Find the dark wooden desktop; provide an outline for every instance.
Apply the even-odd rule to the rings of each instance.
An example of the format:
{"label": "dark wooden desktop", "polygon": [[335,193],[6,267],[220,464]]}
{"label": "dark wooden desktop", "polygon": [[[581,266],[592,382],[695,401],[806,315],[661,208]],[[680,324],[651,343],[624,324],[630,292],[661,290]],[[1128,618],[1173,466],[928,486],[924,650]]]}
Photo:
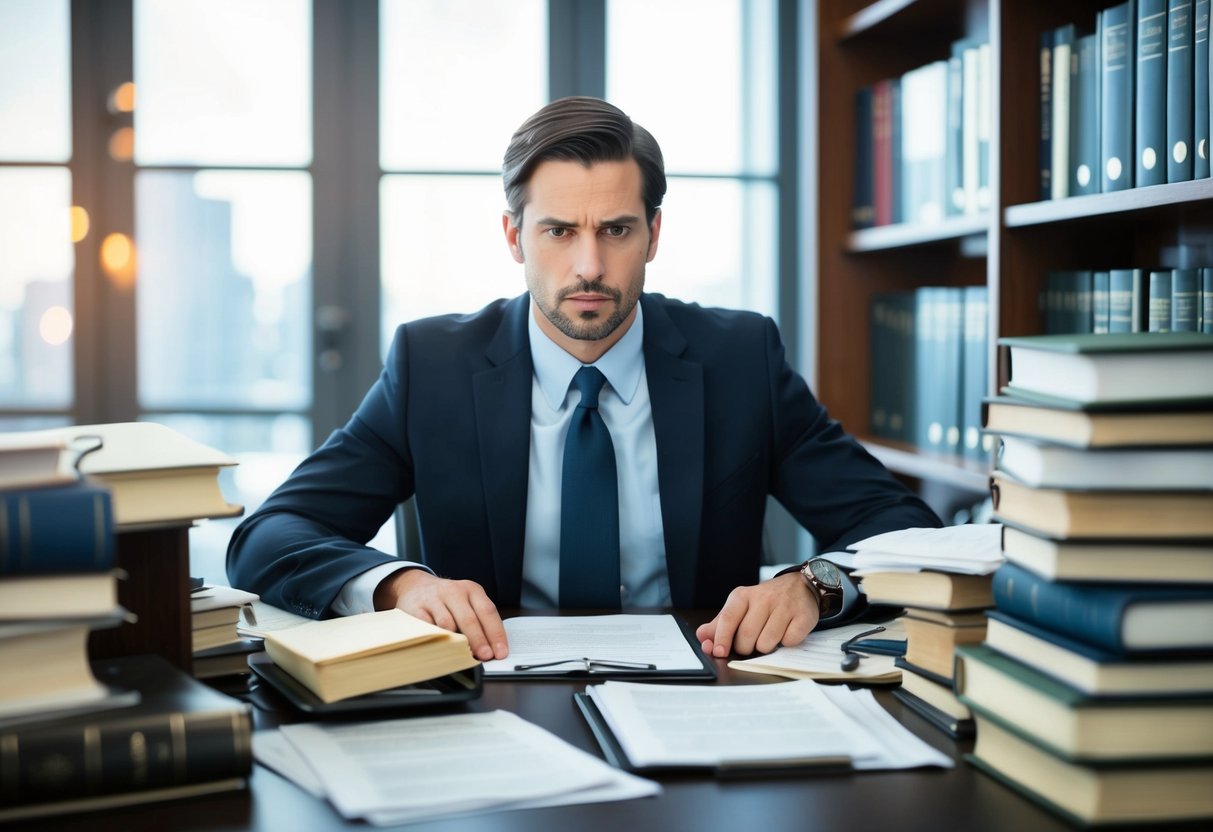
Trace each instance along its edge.
{"label": "dark wooden desktop", "polygon": [[[637,830],[825,830],[886,830],[930,832],[976,830],[987,832],[1051,832],[1073,828],[964,763],[959,755],[971,749],[971,742],[955,743],[906,710],[885,690],[878,689],[877,699],[910,730],[957,760],[955,769],[721,781],[710,776],[660,776],[663,794],[647,799],[496,813],[410,825],[409,830],[526,830],[575,830],[579,832],[633,832]],[[313,798],[272,771],[256,765],[248,791],[78,816],[48,819],[22,828],[76,830],[257,830],[265,832],[374,828],[362,823],[346,821],[324,801]],[[467,706],[472,711],[503,709],[517,713],[580,748],[598,756],[598,747],[571,697],[587,683],[583,680],[566,682],[486,681],[483,697]],[[775,677],[730,671],[723,660],[714,660],[721,684],[758,684],[779,682]],[[255,710],[258,730],[295,720],[294,714]],[[709,614],[689,611],[682,616],[693,625],[708,619]],[[409,772],[400,772],[400,788],[408,788]]]}

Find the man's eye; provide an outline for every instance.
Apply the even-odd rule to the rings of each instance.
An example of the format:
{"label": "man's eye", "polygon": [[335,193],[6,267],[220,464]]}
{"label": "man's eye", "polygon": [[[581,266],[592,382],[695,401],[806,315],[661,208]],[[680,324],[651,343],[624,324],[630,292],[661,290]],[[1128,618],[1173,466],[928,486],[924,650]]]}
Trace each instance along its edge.
{"label": "man's eye", "polygon": [[559,239],[567,236],[568,229],[563,227],[554,227],[548,229],[548,233],[551,237]]}
{"label": "man's eye", "polygon": [[627,226],[617,225],[615,226],[609,226],[604,229],[605,234],[610,237],[621,237],[625,236],[628,230]]}

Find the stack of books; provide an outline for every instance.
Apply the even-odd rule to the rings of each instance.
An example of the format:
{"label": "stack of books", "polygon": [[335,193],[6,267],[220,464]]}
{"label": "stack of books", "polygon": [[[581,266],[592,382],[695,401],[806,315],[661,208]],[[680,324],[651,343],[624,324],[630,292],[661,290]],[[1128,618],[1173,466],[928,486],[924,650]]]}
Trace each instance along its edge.
{"label": "stack of books", "polygon": [[911,529],[879,535],[854,544],[856,573],[870,602],[905,607],[907,612],[903,620],[906,636],[905,655],[894,660],[901,673],[901,687],[893,693],[907,707],[953,738],[972,735],[973,723],[970,710],[956,699],[952,689],[954,653],[959,645],[980,643],[986,635],[986,609],[992,605],[992,574],[1002,562],[998,525],[968,525],[936,529]]}
{"label": "stack of books", "polygon": [[95,480],[78,478],[71,466],[69,448],[62,439],[44,434],[0,434],[0,664],[5,682],[0,687],[0,744],[5,762],[0,768],[0,823],[243,787],[251,766],[249,708],[203,686],[155,656],[142,656],[90,664],[88,642],[91,630],[120,624],[127,616],[117,599],[117,574],[114,568],[116,513],[111,489]]}
{"label": "stack of books", "polygon": [[193,660],[193,673],[196,678],[207,679],[238,675],[247,675],[251,672],[247,663],[247,656],[264,648],[262,639],[244,637],[238,631],[238,627],[244,620],[253,603],[258,600],[258,595],[229,587],[201,585],[190,594]]}
{"label": "stack of books", "polygon": [[1009,337],[1010,385],[987,405],[987,425],[1002,434],[1004,446],[992,484],[996,517],[1005,524],[1003,548],[1007,563],[996,572],[986,644],[959,648],[954,682],[959,699],[974,711],[978,728],[973,763],[1054,810],[1084,823],[1213,819],[1213,627],[1213,336],[1185,333]]}
{"label": "stack of books", "polygon": [[5,674],[5,684],[0,687],[0,725],[34,721],[65,713],[129,704],[129,698],[108,689],[93,677],[86,647],[91,629],[120,624],[123,612],[117,601],[117,576],[114,570],[114,527],[111,497],[106,489],[63,472],[60,458],[68,453],[62,441],[30,438],[23,434],[0,434],[0,667],[22,671]]}

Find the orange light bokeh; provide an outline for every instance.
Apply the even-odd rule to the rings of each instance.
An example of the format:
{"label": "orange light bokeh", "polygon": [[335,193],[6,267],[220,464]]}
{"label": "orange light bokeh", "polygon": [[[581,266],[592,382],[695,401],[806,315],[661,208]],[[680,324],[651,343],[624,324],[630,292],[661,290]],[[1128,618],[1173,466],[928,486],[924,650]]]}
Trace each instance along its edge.
{"label": "orange light bokeh", "polygon": [[129,162],[133,158],[135,141],[134,136],[134,128],[127,126],[115,130],[111,136],[108,145],[108,152],[113,160],[123,162]]}
{"label": "orange light bokeh", "polygon": [[106,236],[101,245],[100,254],[101,265],[107,276],[114,285],[123,288],[128,288],[134,284],[135,278],[136,253],[133,241],[125,234],[115,232]]}
{"label": "orange light bokeh", "polygon": [[71,238],[73,243],[79,243],[86,237],[90,229],[90,218],[87,210],[80,206],[71,206],[70,210],[71,230]]}
{"label": "orange light bokeh", "polygon": [[134,82],[125,82],[117,87],[111,94],[109,104],[110,108],[112,112],[123,112],[128,113],[134,111],[136,99],[136,88]]}

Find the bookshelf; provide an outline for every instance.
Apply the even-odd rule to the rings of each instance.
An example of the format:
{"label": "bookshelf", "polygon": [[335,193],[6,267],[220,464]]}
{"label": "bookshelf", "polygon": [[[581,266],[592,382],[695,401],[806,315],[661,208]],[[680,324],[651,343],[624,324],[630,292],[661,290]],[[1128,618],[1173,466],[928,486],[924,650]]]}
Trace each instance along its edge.
{"label": "bookshelf", "polygon": [[[870,301],[875,295],[927,286],[986,286],[989,293],[989,394],[999,385],[994,343],[1000,336],[1038,334],[1043,326],[1037,300],[1048,269],[1113,268],[1154,263],[1166,267],[1182,246],[1213,247],[1213,180],[1205,179],[1041,202],[1038,160],[1040,119],[1038,42],[1041,32],[1072,22],[1094,21],[1096,14],[1116,3],[1111,0],[824,0],[818,4],[817,48],[818,108],[817,297],[818,301],[816,392],[833,414],[893,471],[923,483],[941,484],[979,496],[986,488],[985,466],[970,459],[919,450],[915,446],[875,437],[870,429]],[[990,210],[929,223],[898,224],[855,230],[851,218],[854,172],[854,95],[857,90],[949,56],[952,43],[962,39],[989,40],[993,79],[990,148]]]}

